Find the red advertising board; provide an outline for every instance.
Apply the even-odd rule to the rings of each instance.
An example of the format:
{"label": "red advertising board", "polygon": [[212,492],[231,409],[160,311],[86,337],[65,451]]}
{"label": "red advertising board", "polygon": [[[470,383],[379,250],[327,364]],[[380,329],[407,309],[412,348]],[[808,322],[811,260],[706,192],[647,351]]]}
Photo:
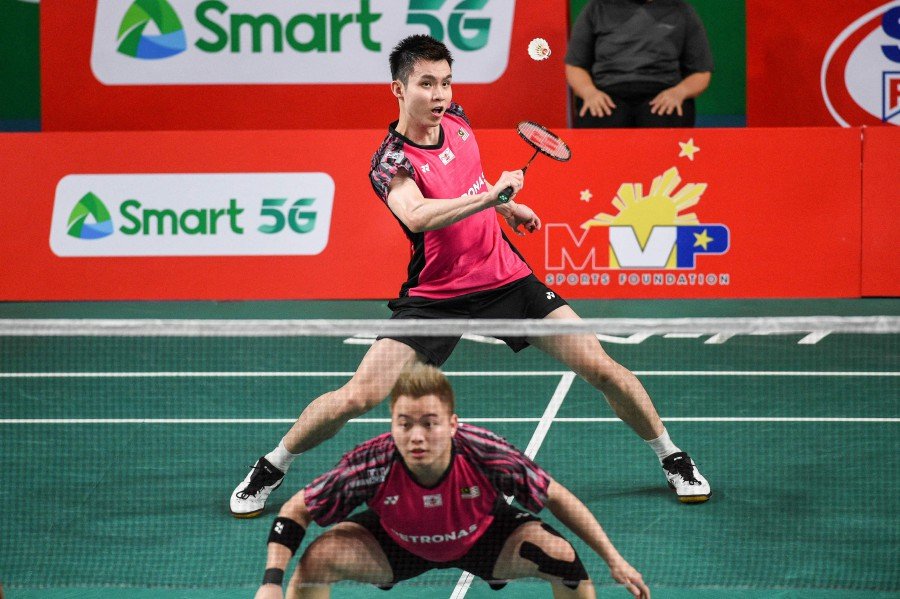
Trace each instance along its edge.
{"label": "red advertising board", "polygon": [[747,121],[749,126],[857,126],[900,125],[900,0],[846,0],[824,3],[819,0],[747,0]]}
{"label": "red advertising board", "polygon": [[[0,203],[0,221],[15,224],[16,235],[0,236],[0,300],[133,300],[368,299],[393,297],[404,277],[409,248],[394,217],[374,195],[366,175],[371,155],[384,136],[381,130],[308,131],[43,133],[0,136],[0,167],[9,201]],[[834,128],[797,129],[612,131],[558,130],[573,149],[573,159],[564,165],[539,156],[529,170],[525,190],[518,200],[533,207],[543,220],[543,230],[527,237],[510,236],[539,276],[568,298],[704,298],[857,297],[860,293],[860,130]],[[480,130],[478,137],[488,180],[494,180],[501,170],[521,167],[531,152],[512,130]]]}
{"label": "red advertising board", "polygon": [[[46,131],[85,130],[185,130],[337,128],[379,128],[396,118],[396,107],[390,100],[388,52],[405,35],[427,32],[442,38],[454,54],[454,86],[482,127],[508,127],[528,117],[556,127],[566,127],[566,91],[563,64],[567,34],[567,0],[520,1],[400,0],[270,0],[264,3],[241,0],[97,0],[80,2],[47,2],[41,6],[42,128]],[[529,41],[540,36],[553,51],[547,60],[535,61],[528,56]]]}
{"label": "red advertising board", "polygon": [[864,155],[862,213],[863,232],[862,239],[862,295],[867,296],[900,296],[900,218],[897,211],[900,206],[900,130],[880,128],[867,128],[864,133]]}
{"label": "red advertising board", "polygon": [[[565,298],[598,298],[855,297],[859,295],[859,233],[860,131],[811,127],[807,129],[778,129],[659,131],[652,132],[571,130],[564,133],[573,150],[572,162],[562,165],[548,161],[531,166],[522,202],[535,206],[544,221],[544,234],[516,241],[539,277],[553,284]],[[499,142],[483,146],[489,172],[510,161]],[[519,160],[529,153],[522,147]]]}
{"label": "red advertising board", "polygon": [[[0,136],[0,171],[14,201],[0,203],[0,215],[9,223],[15,222],[18,235],[5,235],[0,242],[2,299],[10,300],[221,299],[316,299],[366,297],[387,297],[396,294],[409,252],[392,216],[374,196],[366,175],[371,154],[384,136],[380,130],[282,132],[270,131],[225,132],[47,133]],[[58,256],[50,247],[50,226],[58,190],[66,176],[107,174],[274,173],[280,172],[329,173],[339,196],[334,203],[327,246],[320,254],[311,256],[87,257]],[[226,205],[230,197],[202,197],[189,179],[183,193],[194,208]],[[184,237],[186,232],[167,230],[155,240],[160,254],[179,235]],[[107,206],[117,227],[125,225],[107,194],[87,187],[84,192],[95,191]],[[193,234],[211,243],[212,235]],[[79,239],[86,247],[98,240]],[[227,228],[227,220],[219,219],[220,230]],[[118,200],[135,197],[125,191]],[[295,197],[303,196],[305,190],[297,189]]]}

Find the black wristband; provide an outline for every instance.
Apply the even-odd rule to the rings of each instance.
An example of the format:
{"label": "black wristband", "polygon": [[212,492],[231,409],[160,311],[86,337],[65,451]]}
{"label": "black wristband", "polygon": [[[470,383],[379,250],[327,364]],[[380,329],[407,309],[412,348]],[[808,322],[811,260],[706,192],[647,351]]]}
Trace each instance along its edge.
{"label": "black wristband", "polygon": [[276,543],[284,545],[291,551],[292,557],[299,547],[306,532],[302,525],[295,521],[285,517],[277,517],[273,522],[268,539],[268,543]]}
{"label": "black wristband", "polygon": [[284,571],[283,569],[275,568],[270,568],[265,570],[265,573],[262,582],[263,585],[268,584],[275,584],[281,586],[283,581]]}

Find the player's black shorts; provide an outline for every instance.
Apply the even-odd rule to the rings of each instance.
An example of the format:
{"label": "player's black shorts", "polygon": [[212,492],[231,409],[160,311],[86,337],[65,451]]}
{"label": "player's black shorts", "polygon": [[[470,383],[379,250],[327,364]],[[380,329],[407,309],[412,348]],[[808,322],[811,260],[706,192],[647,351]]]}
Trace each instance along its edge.
{"label": "player's black shorts", "polygon": [[[430,299],[418,297],[402,297],[389,302],[388,307],[393,311],[391,319],[542,319],[567,302],[531,274],[523,278],[493,290],[482,291],[447,299]],[[459,340],[460,336],[442,337],[411,337],[385,335],[384,337],[399,341],[411,347],[424,356],[428,363],[439,367],[448,359]],[[501,337],[503,341],[516,353],[529,345],[524,337]]]}
{"label": "player's black shorts", "polygon": [[401,581],[413,578],[433,569],[458,568],[469,572],[488,582],[492,589],[498,590],[506,586],[506,582],[493,582],[493,571],[501,551],[507,540],[518,527],[527,522],[540,521],[536,516],[513,507],[500,500],[494,510],[494,519],[486,531],[463,557],[449,562],[436,562],[427,560],[408,551],[395,542],[381,525],[379,516],[369,509],[349,517],[345,521],[357,523],[367,529],[375,538],[383,550],[392,569],[394,578],[390,585],[375,585],[384,590],[388,590]]}

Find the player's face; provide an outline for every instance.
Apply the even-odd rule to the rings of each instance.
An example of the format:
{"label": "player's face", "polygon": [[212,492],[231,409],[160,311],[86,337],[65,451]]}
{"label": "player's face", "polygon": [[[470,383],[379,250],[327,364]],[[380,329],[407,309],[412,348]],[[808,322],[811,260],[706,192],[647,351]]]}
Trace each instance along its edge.
{"label": "player's face", "polygon": [[399,451],[408,467],[415,473],[419,471],[429,471],[436,468],[446,468],[450,460],[453,436],[457,431],[458,418],[436,395],[427,395],[419,398],[400,396],[395,403],[392,410],[392,435]]}
{"label": "player's face", "polygon": [[394,92],[400,100],[401,108],[410,124],[421,127],[430,127],[439,125],[444,113],[451,103],[452,97],[452,89],[451,85],[452,73],[449,65],[445,60],[434,62],[418,61],[409,77],[406,86],[398,81],[394,81],[393,88]]}

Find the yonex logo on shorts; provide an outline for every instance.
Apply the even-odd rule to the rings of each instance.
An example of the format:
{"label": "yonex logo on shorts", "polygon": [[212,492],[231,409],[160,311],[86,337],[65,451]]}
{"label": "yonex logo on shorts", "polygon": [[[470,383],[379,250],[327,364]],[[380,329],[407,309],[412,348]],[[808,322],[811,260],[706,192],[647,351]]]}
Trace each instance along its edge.
{"label": "yonex logo on shorts", "polygon": [[384,505],[395,505],[398,503],[399,497],[398,495],[395,495],[391,496],[387,496],[384,501]]}

